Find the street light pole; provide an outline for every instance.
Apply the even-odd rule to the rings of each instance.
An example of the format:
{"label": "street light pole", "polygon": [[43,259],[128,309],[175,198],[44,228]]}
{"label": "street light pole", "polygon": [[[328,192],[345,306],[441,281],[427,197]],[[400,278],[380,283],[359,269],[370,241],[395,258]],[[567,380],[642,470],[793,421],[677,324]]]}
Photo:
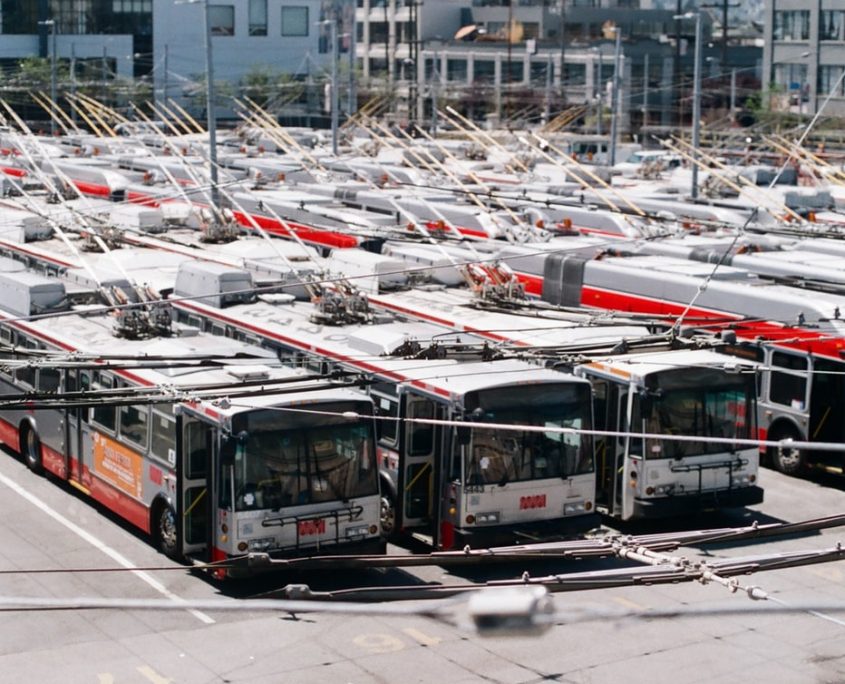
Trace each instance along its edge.
{"label": "street light pole", "polygon": [[52,19],[41,21],[37,23],[49,28],[51,40],[51,52],[50,56],[51,76],[51,106],[50,113],[51,135],[55,136],[57,131],[56,126],[57,90],[56,53],[56,40],[55,21]]}
{"label": "street light pole", "polygon": [[693,119],[692,142],[693,149],[692,154],[693,162],[691,188],[691,197],[694,201],[698,196],[698,171],[697,160],[700,141],[701,95],[701,73],[702,41],[701,12],[699,11],[694,14],[696,23],[695,28],[694,84],[693,101]]}
{"label": "street light pole", "polygon": [[611,119],[610,146],[609,165],[614,167],[616,160],[616,152],[618,132],[618,117],[619,91],[620,81],[619,76],[621,57],[621,29],[617,26],[615,30],[614,76],[613,74],[611,105]]}
{"label": "street light pole", "polygon": [[219,210],[220,205],[219,196],[217,162],[215,100],[213,67],[212,44],[211,26],[208,0],[202,0],[205,30],[204,32],[205,44],[206,72],[206,94],[207,126],[209,137],[209,157],[211,188],[211,200],[215,211]]}
{"label": "street light pole", "polygon": [[339,106],[338,89],[338,48],[337,13],[334,13],[331,21],[330,30],[330,38],[332,43],[331,60],[332,58],[331,79],[331,121],[332,143],[332,152],[334,156],[338,156],[338,110]]}
{"label": "street light pole", "polygon": [[692,168],[691,191],[690,196],[694,201],[698,196],[698,167],[697,163],[700,140],[701,96],[701,72],[702,50],[702,40],[701,11],[674,16],[673,19],[695,19],[694,82],[692,124],[692,149],[691,154]]}

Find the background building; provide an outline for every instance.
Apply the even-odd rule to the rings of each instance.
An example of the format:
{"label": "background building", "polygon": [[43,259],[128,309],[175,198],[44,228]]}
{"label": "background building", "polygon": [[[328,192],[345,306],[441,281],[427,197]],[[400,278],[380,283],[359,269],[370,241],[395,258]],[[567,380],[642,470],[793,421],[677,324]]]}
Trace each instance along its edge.
{"label": "background building", "polygon": [[814,115],[821,102],[834,92],[825,110],[825,114],[838,115],[845,114],[845,93],[842,76],[845,63],[845,0],[824,0],[810,3],[805,0],[767,0],[765,7],[764,89],[768,94],[773,108]]}

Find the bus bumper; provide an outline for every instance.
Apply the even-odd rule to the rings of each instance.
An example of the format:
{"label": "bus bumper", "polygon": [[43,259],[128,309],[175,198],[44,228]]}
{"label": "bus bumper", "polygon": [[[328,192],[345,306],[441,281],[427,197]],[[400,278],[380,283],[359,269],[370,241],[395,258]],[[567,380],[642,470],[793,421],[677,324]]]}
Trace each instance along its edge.
{"label": "bus bumper", "polygon": [[757,504],[763,501],[763,491],[761,487],[752,486],[739,489],[726,490],[645,500],[637,499],[634,504],[633,519],[652,519],[688,515],[725,508],[738,508]]}
{"label": "bus bumper", "polygon": [[284,561],[299,558],[310,558],[322,556],[336,556],[351,557],[384,555],[386,551],[386,541],[380,537],[374,537],[359,541],[336,545],[327,546],[325,551],[307,547],[295,549],[272,551],[242,556],[229,556],[228,562],[224,560],[220,563],[228,567],[222,573],[226,578],[239,579],[254,577],[261,574],[283,571],[290,568]]}
{"label": "bus bumper", "polygon": [[483,548],[563,540],[572,538],[600,526],[602,520],[597,512],[571,517],[513,525],[463,527],[454,530],[454,548]]}

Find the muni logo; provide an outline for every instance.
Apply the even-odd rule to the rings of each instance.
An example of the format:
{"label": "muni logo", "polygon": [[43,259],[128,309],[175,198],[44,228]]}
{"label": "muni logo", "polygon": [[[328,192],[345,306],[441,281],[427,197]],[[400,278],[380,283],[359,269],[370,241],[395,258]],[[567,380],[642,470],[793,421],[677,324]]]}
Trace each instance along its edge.
{"label": "muni logo", "polygon": [[326,524],[324,519],[317,519],[315,520],[310,520],[300,521],[298,524],[298,533],[300,537],[324,534],[326,531]]}
{"label": "muni logo", "polygon": [[519,510],[537,509],[546,507],[546,494],[540,495],[533,495],[520,497],[519,506]]}

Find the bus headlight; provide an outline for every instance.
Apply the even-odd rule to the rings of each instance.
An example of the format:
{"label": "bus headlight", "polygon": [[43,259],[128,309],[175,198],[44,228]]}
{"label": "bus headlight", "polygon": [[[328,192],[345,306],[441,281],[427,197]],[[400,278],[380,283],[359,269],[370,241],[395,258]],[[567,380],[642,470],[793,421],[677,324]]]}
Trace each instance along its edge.
{"label": "bus headlight", "polygon": [[347,538],[358,537],[362,537],[367,535],[369,530],[369,525],[360,525],[358,526],[351,526],[346,528],[345,534]]}
{"label": "bus headlight", "polygon": [[739,486],[748,486],[756,480],[756,476],[745,474],[744,475],[740,475],[736,477],[736,481]]}
{"label": "bus headlight", "polygon": [[260,538],[249,540],[248,545],[249,551],[265,551],[273,547],[275,540],[272,536],[267,538]]}
{"label": "bus headlight", "polygon": [[586,507],[584,502],[575,502],[571,503],[565,503],[563,513],[564,511],[564,516],[568,516],[580,514],[586,512]]}
{"label": "bus headlight", "polygon": [[476,524],[484,524],[499,523],[500,519],[500,512],[485,512],[476,514]]}

